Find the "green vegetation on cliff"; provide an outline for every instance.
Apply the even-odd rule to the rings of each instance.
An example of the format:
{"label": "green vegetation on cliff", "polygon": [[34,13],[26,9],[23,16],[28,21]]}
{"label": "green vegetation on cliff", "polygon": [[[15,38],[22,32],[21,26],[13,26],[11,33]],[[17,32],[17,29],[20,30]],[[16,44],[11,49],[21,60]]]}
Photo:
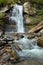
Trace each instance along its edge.
{"label": "green vegetation on cliff", "polygon": [[29,0],[36,3],[43,4],[43,0]]}
{"label": "green vegetation on cliff", "polygon": [[0,7],[7,5],[9,5],[17,2],[19,0],[0,0]]}

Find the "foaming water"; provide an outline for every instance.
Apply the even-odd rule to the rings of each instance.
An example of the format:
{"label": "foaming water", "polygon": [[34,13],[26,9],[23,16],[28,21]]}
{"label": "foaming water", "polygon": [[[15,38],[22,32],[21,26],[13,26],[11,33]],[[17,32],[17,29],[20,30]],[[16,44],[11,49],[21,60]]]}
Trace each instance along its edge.
{"label": "foaming water", "polygon": [[17,41],[18,40],[14,41],[21,47],[22,51],[17,51],[17,53],[18,53],[20,57],[29,57],[41,60],[43,61],[43,48],[42,48],[38,46],[37,45],[37,40],[35,39],[28,39],[25,37],[21,39]]}

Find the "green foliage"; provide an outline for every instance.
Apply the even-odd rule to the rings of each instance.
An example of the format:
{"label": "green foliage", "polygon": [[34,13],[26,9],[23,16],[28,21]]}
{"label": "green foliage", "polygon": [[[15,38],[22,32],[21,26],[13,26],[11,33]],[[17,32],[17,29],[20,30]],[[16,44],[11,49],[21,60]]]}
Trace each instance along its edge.
{"label": "green foliage", "polygon": [[38,13],[37,11],[38,15],[43,15],[43,8],[39,10],[38,9]]}
{"label": "green foliage", "polygon": [[43,21],[43,16],[38,16],[34,18],[33,19],[33,23],[37,23],[36,24],[42,21]]}
{"label": "green foliage", "polygon": [[43,0],[30,0],[30,1],[38,3],[43,4]]}
{"label": "green foliage", "polygon": [[0,6],[3,6],[7,4],[7,0],[0,0]]}
{"label": "green foliage", "polygon": [[0,18],[3,18],[5,15],[5,13],[0,13]]}
{"label": "green foliage", "polygon": [[23,3],[29,1],[33,3],[36,2],[34,3],[38,3],[43,4],[43,0],[19,0]]}
{"label": "green foliage", "polygon": [[18,0],[0,0],[0,7],[3,6],[10,4],[16,3]]}

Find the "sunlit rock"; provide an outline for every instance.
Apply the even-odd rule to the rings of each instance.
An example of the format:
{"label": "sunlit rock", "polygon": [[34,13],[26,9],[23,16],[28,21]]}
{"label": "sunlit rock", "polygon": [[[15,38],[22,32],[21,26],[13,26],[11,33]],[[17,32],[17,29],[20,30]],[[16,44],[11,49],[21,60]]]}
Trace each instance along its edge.
{"label": "sunlit rock", "polygon": [[26,2],[23,4],[24,8],[24,12],[27,14],[32,15],[36,14],[36,8],[31,7],[31,3],[30,2]]}

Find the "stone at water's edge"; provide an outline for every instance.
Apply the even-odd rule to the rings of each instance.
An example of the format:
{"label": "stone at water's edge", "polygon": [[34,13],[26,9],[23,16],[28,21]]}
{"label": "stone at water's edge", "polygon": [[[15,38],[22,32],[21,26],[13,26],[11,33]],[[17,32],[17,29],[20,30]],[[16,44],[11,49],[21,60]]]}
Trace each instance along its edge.
{"label": "stone at water's edge", "polygon": [[14,44],[14,46],[18,51],[22,51],[21,47],[17,44]]}
{"label": "stone at water's edge", "polygon": [[43,28],[41,31],[40,29],[40,32],[43,36]]}
{"label": "stone at water's edge", "polygon": [[41,37],[39,37],[37,41],[37,44],[42,47],[43,47],[43,36]]}
{"label": "stone at water's edge", "polygon": [[10,54],[13,58],[14,60],[18,60],[19,58],[19,57],[15,50],[13,52],[13,50],[6,47],[2,50],[4,50]]}

